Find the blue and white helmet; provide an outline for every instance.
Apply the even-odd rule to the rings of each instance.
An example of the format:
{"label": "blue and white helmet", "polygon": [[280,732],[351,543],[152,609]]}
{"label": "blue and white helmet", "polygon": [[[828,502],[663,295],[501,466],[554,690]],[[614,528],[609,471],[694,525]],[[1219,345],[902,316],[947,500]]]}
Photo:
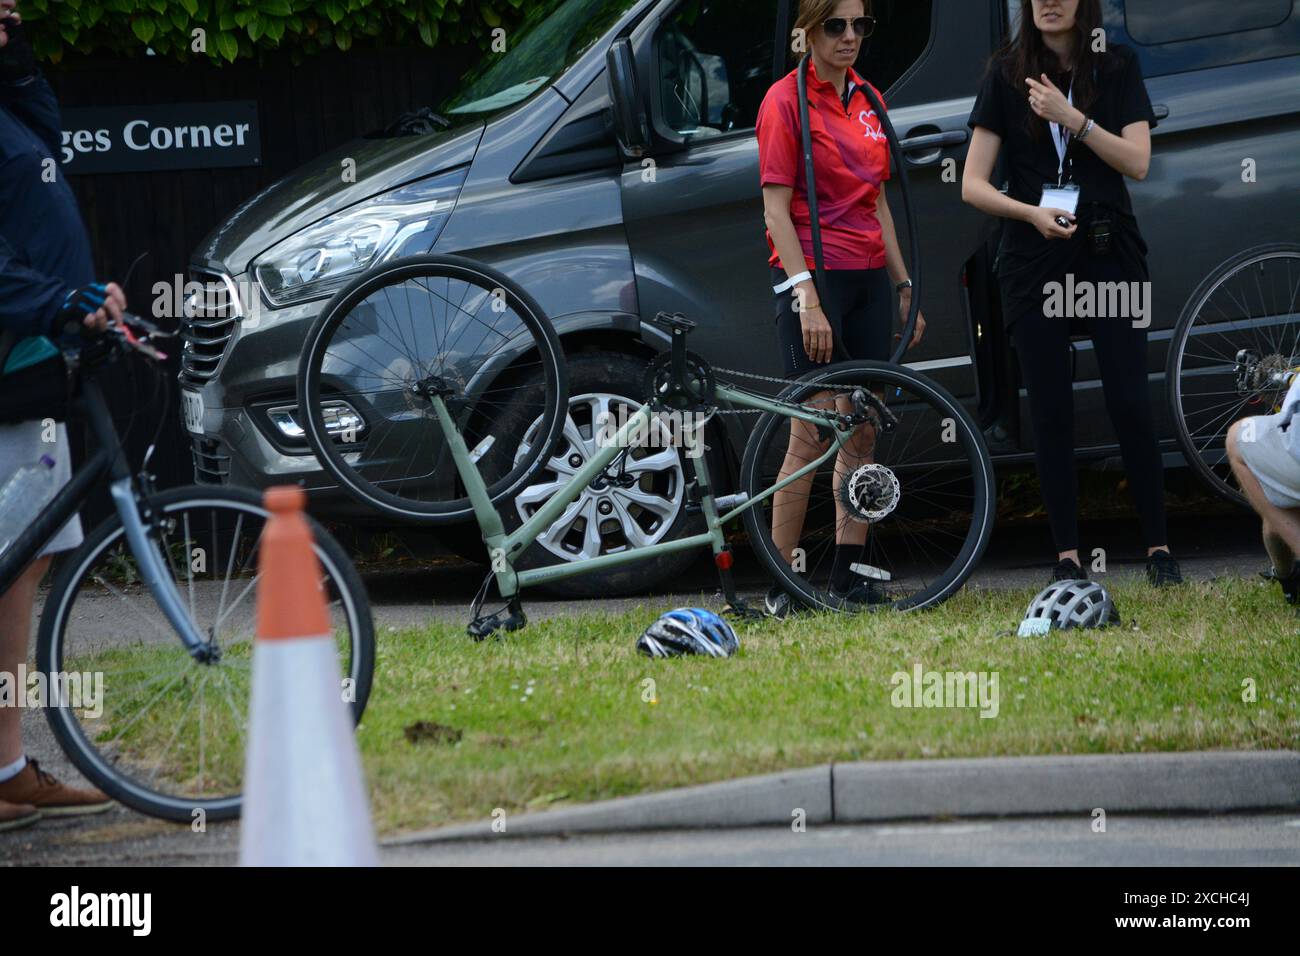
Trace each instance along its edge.
{"label": "blue and white helmet", "polygon": [[739,645],[738,638],[729,624],[713,611],[697,608],[679,608],[665,613],[641,635],[636,644],[637,649],[648,656],[658,658],[695,654],[716,657],[729,657],[737,652]]}

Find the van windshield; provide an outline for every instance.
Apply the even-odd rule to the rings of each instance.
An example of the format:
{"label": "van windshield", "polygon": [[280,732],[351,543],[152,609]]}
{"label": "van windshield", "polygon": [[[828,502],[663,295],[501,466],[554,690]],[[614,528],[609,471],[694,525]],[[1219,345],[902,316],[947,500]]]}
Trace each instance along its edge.
{"label": "van windshield", "polygon": [[517,27],[504,38],[508,48],[504,54],[487,52],[484,61],[463,76],[454,95],[443,102],[438,111],[445,114],[480,114],[497,111],[520,102],[556,78],[585,52],[628,10],[640,0],[549,0],[540,5]]}

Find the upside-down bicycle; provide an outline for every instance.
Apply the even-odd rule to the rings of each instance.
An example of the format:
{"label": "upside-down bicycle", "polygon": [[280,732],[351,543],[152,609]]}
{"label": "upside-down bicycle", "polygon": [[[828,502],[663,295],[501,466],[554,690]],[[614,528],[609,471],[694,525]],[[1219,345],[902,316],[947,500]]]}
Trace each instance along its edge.
{"label": "upside-down bicycle", "polygon": [[[908,368],[868,360],[833,364],[786,383],[774,397],[722,380],[720,371],[685,347],[693,321],[660,312],[655,321],[670,334],[671,349],[649,364],[643,385],[644,402],[622,421],[576,420],[569,410],[564,356],[557,334],[537,303],[502,273],[456,256],[421,256],[389,262],[340,289],[309,331],[299,368],[298,401],[308,438],[320,463],[349,495],[387,517],[427,527],[477,521],[494,567],[473,605],[469,634],[479,638],[526,623],[518,593],[523,587],[686,549],[711,548],[727,601],[737,611],[749,610],[736,594],[726,524],[741,517],[753,550],[785,591],[809,607],[849,611],[923,608],[945,600],[962,586],[984,551],[995,517],[994,471],[980,432],[966,410],[938,385]],[[685,455],[693,474],[688,500],[704,517],[705,531],[673,540],[542,567],[520,568],[521,556],[556,523],[580,534],[596,534],[602,520],[636,519],[622,510],[661,510],[653,463],[664,454]],[[757,413],[740,468],[740,490],[718,497],[705,454],[698,454],[714,414]],[[830,586],[835,545],[858,549],[852,567],[858,586],[847,597]],[[504,606],[493,614],[482,613],[493,580]]]}

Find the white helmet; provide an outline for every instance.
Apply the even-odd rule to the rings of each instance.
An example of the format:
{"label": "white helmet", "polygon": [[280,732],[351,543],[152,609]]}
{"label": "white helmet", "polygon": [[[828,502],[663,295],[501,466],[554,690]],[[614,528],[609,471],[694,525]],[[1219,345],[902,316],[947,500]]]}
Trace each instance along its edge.
{"label": "white helmet", "polygon": [[1079,579],[1054,582],[1044,589],[1030,602],[1020,629],[1021,636],[1044,633],[1054,627],[1064,630],[1074,628],[1100,628],[1120,623],[1121,618],[1111,598],[1101,585],[1087,580]]}

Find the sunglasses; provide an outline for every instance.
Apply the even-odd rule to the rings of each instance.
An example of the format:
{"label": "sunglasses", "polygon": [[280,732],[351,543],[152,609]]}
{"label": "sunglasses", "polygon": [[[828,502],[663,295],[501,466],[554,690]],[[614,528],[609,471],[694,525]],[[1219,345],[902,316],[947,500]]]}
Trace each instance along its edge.
{"label": "sunglasses", "polygon": [[851,23],[853,30],[857,37],[864,38],[871,36],[876,25],[876,19],[872,16],[863,16],[851,19],[841,17],[830,18],[822,22],[822,27],[827,36],[833,37],[839,37],[843,35]]}

